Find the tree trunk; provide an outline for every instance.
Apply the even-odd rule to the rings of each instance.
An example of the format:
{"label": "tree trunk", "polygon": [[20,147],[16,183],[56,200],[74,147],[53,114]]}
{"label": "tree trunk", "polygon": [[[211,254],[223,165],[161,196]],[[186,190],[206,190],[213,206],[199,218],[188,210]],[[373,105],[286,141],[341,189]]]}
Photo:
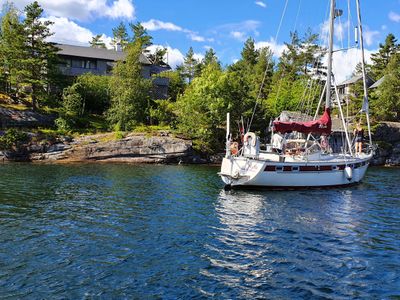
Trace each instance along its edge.
{"label": "tree trunk", "polygon": [[37,110],[37,105],[36,92],[36,88],[34,84],[32,86],[32,96],[31,94],[32,100],[32,110],[35,111]]}

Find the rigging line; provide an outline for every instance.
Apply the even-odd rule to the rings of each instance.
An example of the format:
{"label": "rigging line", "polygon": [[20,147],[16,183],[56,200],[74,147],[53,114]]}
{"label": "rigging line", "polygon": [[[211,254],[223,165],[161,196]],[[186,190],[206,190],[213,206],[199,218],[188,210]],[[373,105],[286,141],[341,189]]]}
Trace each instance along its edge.
{"label": "rigging line", "polygon": [[348,17],[347,19],[348,33],[348,48],[350,48],[350,26],[351,28],[350,23],[351,25],[350,16],[351,18],[350,12],[350,0],[348,0],[347,3],[347,11],[348,9],[347,13]]}
{"label": "rigging line", "polygon": [[342,50],[344,48],[343,39],[343,28],[344,24],[343,26],[340,15],[338,18],[339,24],[341,29],[339,31],[341,46]]}
{"label": "rigging line", "polygon": [[[304,108],[304,102],[307,101],[308,106],[310,99],[307,97],[311,97],[311,89],[314,83],[318,81],[317,79],[312,76],[311,76],[309,80],[307,81],[306,82],[301,100],[296,107],[296,110],[300,109],[301,110],[305,109]],[[314,72],[314,76],[318,73],[320,60],[320,56],[318,55],[313,56],[312,66],[318,65],[315,71],[309,71],[312,73]],[[319,47],[318,51],[321,51],[322,47],[323,46],[317,45],[317,47]],[[306,110],[308,110],[307,106],[306,105]]]}
{"label": "rigging line", "polygon": [[[258,103],[259,100],[261,96],[267,74],[269,70],[270,60],[268,60],[267,65],[267,66],[264,73],[263,78],[256,100],[254,108],[252,114],[251,118],[247,125],[247,132],[249,132],[255,113]],[[285,16],[289,0],[286,0],[284,8],[277,31],[275,38],[275,41],[276,43],[280,32],[284,17]],[[271,61],[273,57],[273,51],[271,54]]]}
{"label": "rigging line", "polygon": [[297,27],[297,24],[299,15],[302,2],[302,0],[299,0],[299,3],[297,12],[294,25],[293,31],[295,31]]}
{"label": "rigging line", "polygon": [[[304,107],[304,101],[305,96],[309,96],[304,94],[306,94],[307,90],[309,94],[310,92],[311,91],[307,89],[307,84],[304,89],[303,98],[297,105],[296,108],[296,110],[300,109],[301,111]],[[319,46],[322,53],[321,47],[322,49],[325,45],[324,44],[324,42],[328,40],[328,38],[329,32],[326,32],[324,37],[323,33],[322,35],[323,31],[322,30],[320,36],[322,36],[322,39],[320,39]],[[318,56],[314,56],[313,65],[317,64],[317,63],[321,62],[322,58],[317,55]],[[329,2],[326,8],[325,18],[323,20],[325,21],[329,16],[329,7],[330,9]],[[312,85],[314,80],[317,81],[317,79],[311,78],[311,85]],[[317,72],[318,74],[319,67],[319,63],[317,66]],[[277,97],[278,99],[278,94]]]}

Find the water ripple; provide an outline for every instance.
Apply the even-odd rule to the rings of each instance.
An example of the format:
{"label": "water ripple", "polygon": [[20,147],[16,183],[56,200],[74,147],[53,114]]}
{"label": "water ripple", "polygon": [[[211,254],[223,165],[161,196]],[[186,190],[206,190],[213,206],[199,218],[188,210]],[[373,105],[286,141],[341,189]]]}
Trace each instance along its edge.
{"label": "water ripple", "polygon": [[213,167],[107,165],[80,165],[62,166],[14,164],[0,166],[0,297],[28,299],[37,298],[68,299],[97,298],[149,298],[182,299],[191,298],[246,299],[250,298],[287,299],[297,298],[356,299],[370,298],[389,299],[400,297],[400,198],[397,185],[400,175],[397,169],[371,169],[362,185],[344,189],[301,191],[224,191]]}

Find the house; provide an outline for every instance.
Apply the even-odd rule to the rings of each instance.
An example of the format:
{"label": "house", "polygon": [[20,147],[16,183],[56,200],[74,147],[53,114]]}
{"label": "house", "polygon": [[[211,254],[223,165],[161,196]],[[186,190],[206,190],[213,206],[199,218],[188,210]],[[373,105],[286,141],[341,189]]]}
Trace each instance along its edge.
{"label": "house", "polygon": [[368,88],[370,89],[375,89],[377,88],[383,83],[385,76],[382,77],[372,85]]}
{"label": "house", "polygon": [[[364,75],[360,74],[354,76],[347,80],[337,85],[338,92],[340,101],[345,103],[347,99],[351,96],[355,96],[354,92],[352,90],[354,86],[357,82],[362,81],[363,76]],[[368,88],[375,83],[375,80],[368,75],[367,74],[366,83],[367,81],[367,86]]]}
{"label": "house", "polygon": [[[110,75],[113,67],[116,61],[125,59],[126,54],[122,51],[112,50],[106,49],[80,46],[61,44],[55,44],[59,49],[58,56],[61,62],[59,66],[63,75],[75,77],[87,73],[91,73],[97,75]],[[168,65],[164,66],[155,65],[143,54],[141,54],[139,59],[142,66],[142,74],[143,78],[150,79],[154,75],[171,69]],[[154,98],[159,99],[164,99],[168,97],[168,92],[169,78],[157,77],[153,79],[154,91]]]}

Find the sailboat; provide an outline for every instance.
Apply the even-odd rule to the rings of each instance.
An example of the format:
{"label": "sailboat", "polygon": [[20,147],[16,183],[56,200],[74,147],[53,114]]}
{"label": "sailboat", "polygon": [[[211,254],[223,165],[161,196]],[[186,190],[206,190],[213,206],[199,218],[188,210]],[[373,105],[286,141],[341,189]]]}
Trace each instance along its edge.
{"label": "sailboat", "polygon": [[[358,183],[363,179],[374,153],[370,127],[363,40],[359,0],[356,0],[358,15],[358,24],[357,29],[360,35],[361,60],[364,85],[364,102],[361,110],[366,116],[369,140],[367,147],[356,153],[352,140],[348,122],[344,116],[338,91],[335,85],[332,70],[333,42],[335,19],[343,12],[336,8],[336,0],[330,0],[329,35],[329,43],[326,82],[317,110],[319,110],[324,97],[325,99],[325,110],[320,118],[316,112],[313,119],[308,121],[287,121],[277,120],[273,122],[273,136],[277,134],[281,137],[271,143],[261,150],[259,136],[252,132],[248,131],[244,134],[242,147],[232,141],[230,131],[230,121],[229,112],[227,117],[226,152],[222,162],[220,176],[227,187],[241,187],[294,188],[345,186]],[[332,133],[332,94],[338,108],[343,129],[344,143],[339,152],[332,151],[326,141]],[[282,152],[272,147],[277,143],[282,143],[286,146]]]}

